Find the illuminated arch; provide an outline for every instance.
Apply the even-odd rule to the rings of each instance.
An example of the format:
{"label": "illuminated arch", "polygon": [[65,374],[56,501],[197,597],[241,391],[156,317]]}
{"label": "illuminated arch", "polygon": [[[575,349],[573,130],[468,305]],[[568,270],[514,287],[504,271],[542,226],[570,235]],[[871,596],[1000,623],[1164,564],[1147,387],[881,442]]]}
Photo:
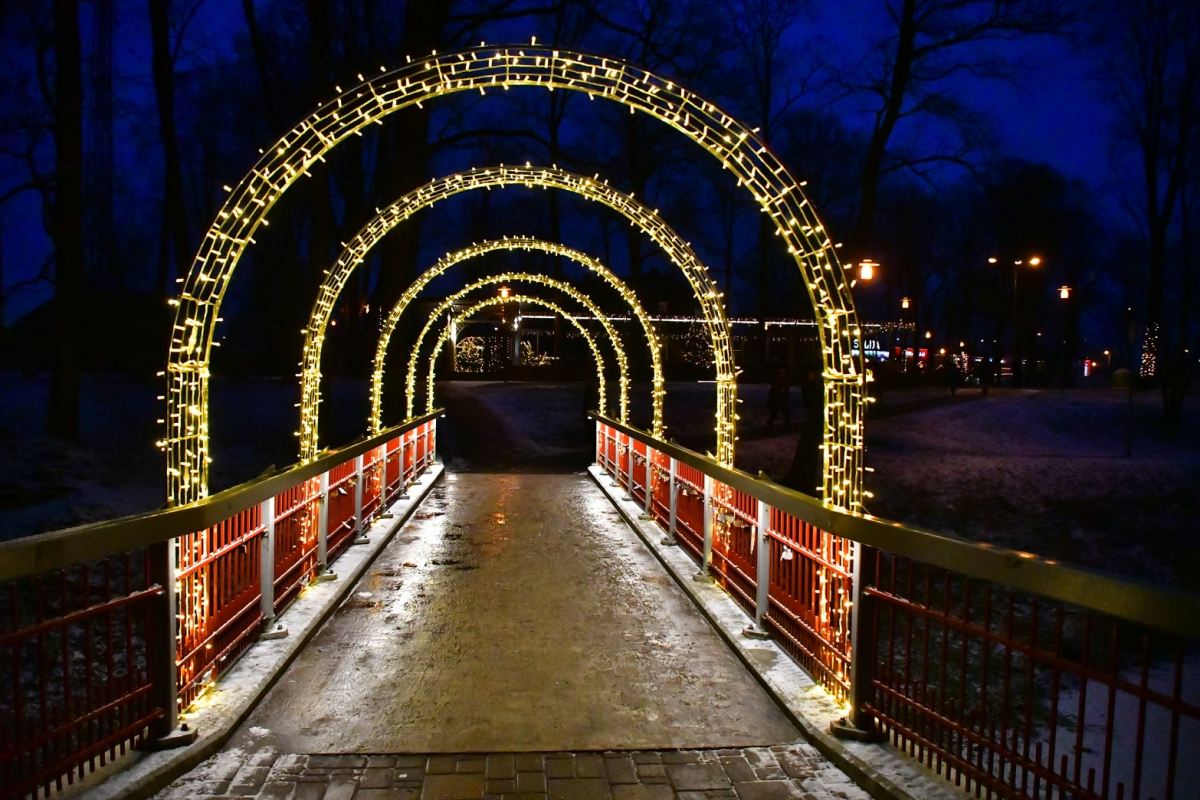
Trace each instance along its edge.
{"label": "illuminated arch", "polygon": [[[717,287],[691,247],[652,210],[601,181],[554,168],[501,166],[475,169],[437,179],[409,193],[380,212],[348,243],[322,281],[306,328],[301,367],[301,426],[299,431],[301,460],[313,459],[318,451],[318,436],[320,392],[320,360],[328,323],[343,287],[359,264],[363,263],[370,249],[396,225],[438,200],[469,190],[511,186],[563,189],[616,210],[660,246],[688,280],[708,326],[717,371],[717,450],[732,465],[736,422],[736,385],[731,333]],[[397,305],[397,316],[439,272],[436,267],[423,273],[407,288]]]}
{"label": "illuminated arch", "polygon": [[[624,348],[617,333],[607,316],[592,300],[566,283],[543,275],[528,273],[502,273],[480,279],[451,296],[444,299],[431,313],[425,325],[422,329],[410,354],[406,378],[406,401],[407,417],[411,419],[414,415],[416,376],[420,350],[429,331],[440,316],[471,292],[486,285],[508,282],[524,282],[541,284],[560,290],[585,307],[603,326],[613,345],[618,363],[620,392],[619,417],[622,422],[626,422],[628,409],[628,362]],[[381,357],[386,343],[381,335],[376,358],[377,375],[383,363]],[[373,391],[373,397],[382,393]],[[516,302],[508,297],[507,302]],[[380,379],[379,389],[383,385]]]}
{"label": "illuminated arch", "polygon": [[[861,510],[862,420],[867,378],[861,355],[853,351],[860,334],[847,279],[833,251],[833,245],[798,183],[755,133],[710,103],[666,79],[617,59],[531,45],[518,47],[485,47],[427,57],[374,77],[320,107],[279,140],[231,192],[204,239],[181,292],[169,350],[166,436],[160,443],[167,451],[168,500],[176,504],[206,497],[209,456],[208,387],[210,353],[222,299],[237,262],[265,216],[284,191],[340,141],[396,111],[448,93],[529,86],[578,91],[612,100],[660,119],[694,140],[735,174],[770,219],[800,269],[814,307],[824,357],[825,413],[823,500],[835,508]],[[718,461],[733,463],[733,416],[718,423]],[[734,385],[733,364],[718,365],[718,380]]]}
{"label": "illuminated arch", "polygon": [[435,369],[438,356],[453,330],[468,317],[487,307],[509,303],[523,303],[542,306],[562,316],[579,330],[591,350],[596,363],[600,409],[605,411],[607,404],[603,357],[593,337],[579,321],[554,302],[525,295],[514,295],[507,298],[496,297],[488,298],[477,303],[458,315],[450,324],[446,325],[436,342],[429,363],[428,381],[426,397],[427,407],[432,414],[434,398]]}
{"label": "illuminated arch", "polygon": [[[581,252],[565,246],[529,237],[506,237],[501,239],[481,242],[445,256],[424,274],[436,277],[455,265],[470,258],[500,250],[537,250],[571,259],[592,271],[618,291],[642,326],[650,352],[652,373],[652,421],[651,434],[661,439],[664,432],[662,418],[662,398],[665,393],[660,344],[652,322],[632,290],[599,261]],[[371,384],[371,399],[370,432],[376,433],[382,430],[382,397],[384,362],[390,338],[406,305],[403,298],[395,306],[382,325],[375,356]],[[413,410],[412,394],[413,380],[410,373],[406,386],[409,417]]]}

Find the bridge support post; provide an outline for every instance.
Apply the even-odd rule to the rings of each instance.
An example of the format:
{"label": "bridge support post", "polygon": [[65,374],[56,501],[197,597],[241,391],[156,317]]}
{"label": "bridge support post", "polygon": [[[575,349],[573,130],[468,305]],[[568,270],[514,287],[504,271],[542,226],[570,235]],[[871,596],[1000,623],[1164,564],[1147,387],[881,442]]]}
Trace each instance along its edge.
{"label": "bridge support post", "polygon": [[853,567],[853,596],[851,630],[851,652],[849,702],[850,712],[847,716],[831,724],[831,732],[834,736],[859,741],[882,741],[884,737],[877,727],[875,717],[864,708],[873,698],[872,680],[876,659],[874,635],[876,605],[865,589],[876,583],[877,549],[856,543]]}
{"label": "bridge support post", "polygon": [[381,513],[386,514],[390,505],[389,497],[388,470],[388,456],[387,441],[382,445],[381,474],[380,503],[379,508]]}
{"label": "bridge support post", "polygon": [[669,468],[669,517],[667,534],[662,539],[660,543],[666,546],[675,546],[677,543],[675,538],[678,519],[678,503],[677,460],[671,456]]}
{"label": "bridge support post", "polygon": [[261,538],[260,559],[260,609],[265,629],[275,618],[274,602],[275,526],[275,499],[272,495],[260,504],[262,522],[265,529]]}
{"label": "bridge support post", "polygon": [[627,455],[626,463],[627,471],[627,500],[631,500],[635,498],[634,488],[635,476],[634,464],[635,460],[634,438],[626,433]]}
{"label": "bridge support post", "polygon": [[318,575],[326,573],[328,569],[328,527],[329,505],[329,474],[327,470],[321,474],[319,488],[320,495],[318,517],[317,536],[318,542],[317,547]]}
{"label": "bridge support post", "polygon": [[[176,575],[175,560],[176,540],[171,539],[152,545],[149,549],[149,582],[162,588],[161,600],[155,604],[155,612],[151,617],[148,633],[147,648],[148,672],[153,685],[151,701],[163,709],[164,714],[151,728],[151,741],[146,743],[149,749],[176,746],[170,743],[181,735],[188,735],[186,729],[176,730],[179,713],[177,694],[176,646],[177,628]],[[190,731],[191,738],[195,739],[195,731]],[[188,744],[186,740],[177,744]]]}
{"label": "bridge support post", "polygon": [[712,582],[710,566],[712,559],[713,527],[713,477],[704,474],[703,493],[703,545],[701,569],[693,576],[695,581],[706,582]]}
{"label": "bridge support post", "polygon": [[648,520],[653,520],[652,510],[653,494],[652,490],[653,486],[653,459],[651,448],[647,444],[646,451],[644,494],[644,517]]}
{"label": "bridge support post", "polygon": [[363,455],[359,454],[355,459],[355,533],[356,537],[360,537],[364,534],[363,513]]}
{"label": "bridge support post", "polygon": [[399,462],[400,493],[397,499],[406,501],[409,497],[407,490],[409,483],[408,478],[405,473],[406,451],[409,446],[409,433],[406,432],[400,435]]}
{"label": "bridge support post", "polygon": [[757,511],[757,525],[755,545],[757,549],[756,568],[756,606],[754,623],[743,628],[742,635],[748,638],[759,639],[767,639],[771,636],[765,627],[764,622],[769,606],[770,575],[769,542],[770,508],[766,502],[759,500]]}

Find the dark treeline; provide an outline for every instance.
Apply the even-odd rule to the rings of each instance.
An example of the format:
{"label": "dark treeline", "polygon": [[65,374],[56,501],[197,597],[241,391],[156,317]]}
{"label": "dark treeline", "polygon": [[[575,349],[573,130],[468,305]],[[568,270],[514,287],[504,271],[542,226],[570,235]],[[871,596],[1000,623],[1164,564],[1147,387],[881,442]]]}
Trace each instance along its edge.
{"label": "dark treeline", "polygon": [[[89,366],[155,370],[166,356],[167,302],[223,197],[265,148],[308,112],[365,76],[435,50],[530,41],[620,57],[677,81],[752,124],[802,181],[849,266],[869,257],[880,264],[880,276],[855,294],[865,320],[910,320],[932,346],[1059,359],[1065,380],[1084,336],[1112,351],[1111,366],[1129,366],[1162,386],[1166,416],[1178,416],[1198,343],[1194,275],[1200,127],[1200,1],[1108,0],[1091,7],[1064,0],[888,0],[850,4],[864,19],[839,23],[854,45],[835,44],[822,24],[844,6],[827,0],[157,0],[8,0],[0,5],[0,304],[4,363],[48,364],[53,375],[49,430],[66,440],[77,437],[78,370]],[[230,287],[216,370],[292,375],[317,284],[345,242],[382,207],[432,178],[473,166],[531,162],[599,176],[647,203],[690,240],[725,291],[733,315],[809,317],[811,305],[795,269],[747,192],[679,133],[617,105],[568,92],[516,89],[497,95],[453,96],[399,112],[342,145],[279,203]],[[326,372],[364,373],[380,320],[414,276],[443,254],[484,238],[521,233],[563,242],[602,259],[634,286],[648,308],[694,313],[687,286],[643,235],[606,210],[561,192],[516,189],[459,195],[391,231],[343,293],[326,354]],[[1114,123],[1092,133],[1110,143],[1111,160],[1086,181],[1068,178],[1047,162],[1014,160],[988,101],[1000,87],[1032,87],[1053,63],[1025,64],[1031,44],[1048,42],[1093,68],[1111,103]],[[584,280],[551,256],[497,254],[462,269],[471,278],[485,267],[522,264]],[[20,325],[58,337],[40,349],[38,337],[15,338]],[[750,374],[764,366],[761,353],[746,352]],[[1036,254],[1043,261],[1037,270],[1014,266]]]}

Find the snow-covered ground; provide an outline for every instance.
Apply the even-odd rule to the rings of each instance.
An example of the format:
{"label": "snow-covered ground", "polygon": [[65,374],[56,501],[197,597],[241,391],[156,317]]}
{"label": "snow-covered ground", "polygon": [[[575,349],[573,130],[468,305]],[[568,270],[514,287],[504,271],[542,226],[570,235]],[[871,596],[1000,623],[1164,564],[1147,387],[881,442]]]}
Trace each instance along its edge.
{"label": "snow-covered ground", "polygon": [[[1114,390],[993,390],[987,398],[964,388],[952,399],[944,389],[919,389],[886,394],[873,406],[867,431],[867,488],[876,495],[867,506],[872,513],[923,528],[996,543],[1110,571],[1200,588],[1200,403],[1190,399],[1181,428],[1163,427],[1158,394],[1147,392],[1133,396],[1133,457],[1125,458],[1128,411],[1125,392]],[[82,444],[66,448],[43,435],[46,380],[0,374],[0,539],[156,508],[162,501],[162,456],[152,445],[161,434],[160,383],[115,376],[88,376],[85,383]],[[217,379],[212,386],[213,489],[220,489],[295,461],[298,388],[291,381]],[[485,407],[509,440],[526,443],[530,458],[544,457],[561,466],[577,452],[581,467],[590,459],[590,436],[583,418],[583,385],[459,382],[445,389]],[[778,479],[788,470],[795,446],[795,429],[766,428],[766,385],[742,385],[737,465]],[[668,384],[665,410],[668,435],[700,451],[712,449],[716,386],[710,383]],[[367,408],[365,381],[333,380],[329,389],[326,443],[344,443],[363,433]],[[631,422],[647,427],[650,419],[649,385],[631,387]],[[798,389],[791,390],[794,418],[802,416]]]}

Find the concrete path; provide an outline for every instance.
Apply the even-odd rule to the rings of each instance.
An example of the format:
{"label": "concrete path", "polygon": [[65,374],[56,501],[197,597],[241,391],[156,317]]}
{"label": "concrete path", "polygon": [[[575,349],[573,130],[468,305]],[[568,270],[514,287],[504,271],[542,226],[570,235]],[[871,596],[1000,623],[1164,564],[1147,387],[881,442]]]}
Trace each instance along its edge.
{"label": "concrete path", "polygon": [[481,798],[486,796],[571,797],[748,797],[866,797],[847,778],[817,755],[737,660],[585,474],[470,474],[447,475],[224,751],[166,789],[160,797]]}

